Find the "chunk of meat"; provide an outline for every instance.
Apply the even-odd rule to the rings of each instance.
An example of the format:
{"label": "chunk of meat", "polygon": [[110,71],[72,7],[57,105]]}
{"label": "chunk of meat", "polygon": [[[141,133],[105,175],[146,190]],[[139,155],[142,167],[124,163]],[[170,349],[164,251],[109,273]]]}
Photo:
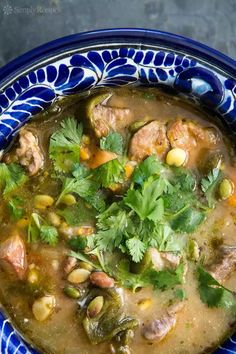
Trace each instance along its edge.
{"label": "chunk of meat", "polygon": [[68,256],[65,261],[63,269],[64,269],[65,274],[69,274],[75,267],[77,264],[77,259],[74,257]]}
{"label": "chunk of meat", "polygon": [[144,325],[141,332],[143,337],[148,340],[159,342],[160,341],[175,327],[177,321],[178,315],[178,313],[182,310],[184,306],[184,302],[180,302],[171,306],[170,306],[166,313],[161,317],[159,318],[149,322]]}
{"label": "chunk of meat", "polygon": [[123,129],[127,126],[132,122],[132,112],[127,108],[110,107],[102,104],[99,104],[94,107],[90,118],[91,124],[94,129],[96,134],[99,138],[108,134],[110,130],[119,131]]}
{"label": "chunk of meat", "polygon": [[20,280],[24,279],[27,269],[27,262],[26,251],[24,243],[20,236],[18,234],[14,234],[14,235],[7,239],[7,240],[0,244],[0,263],[3,268],[8,272],[17,276]]}
{"label": "chunk of meat", "polygon": [[174,269],[180,264],[181,256],[176,254],[172,252],[161,252],[161,257],[164,261],[165,265],[166,268],[170,268]]}
{"label": "chunk of meat", "polygon": [[20,147],[16,150],[16,154],[21,165],[26,167],[29,171],[29,175],[33,175],[37,174],[39,170],[43,167],[44,162],[44,158],[39,146],[38,142],[38,138],[30,131],[26,129],[22,129],[19,133],[19,141]]}
{"label": "chunk of meat", "polygon": [[216,262],[211,264],[207,267],[206,268],[208,272],[212,275],[212,277],[216,279],[217,281],[222,282],[235,270],[236,270],[236,248],[234,245],[233,247],[229,246],[221,246],[219,249],[217,260]]}
{"label": "chunk of meat", "polygon": [[180,264],[181,256],[176,254],[172,252],[161,252],[159,251],[155,248],[150,248],[148,251],[147,256],[147,260],[150,260],[155,269],[159,271],[165,269],[174,269]]}
{"label": "chunk of meat", "polygon": [[129,157],[131,160],[140,161],[151,155],[156,154],[161,158],[165,156],[168,151],[170,146],[167,138],[166,129],[166,125],[163,123],[157,121],[153,121],[147,124],[137,131],[133,136],[130,143],[129,150]]}
{"label": "chunk of meat", "polygon": [[176,324],[176,316],[167,314],[160,318],[161,319],[156,319],[145,325],[142,329],[142,334],[145,339],[150,340],[161,341],[170,331]]}
{"label": "chunk of meat", "polygon": [[218,139],[217,133],[210,128],[206,128],[202,127],[198,124],[190,121],[186,122],[180,119],[179,119],[171,123],[170,124],[167,131],[167,136],[172,148],[181,148],[189,152],[197,147],[198,143],[206,143],[208,147],[212,147],[216,144]]}

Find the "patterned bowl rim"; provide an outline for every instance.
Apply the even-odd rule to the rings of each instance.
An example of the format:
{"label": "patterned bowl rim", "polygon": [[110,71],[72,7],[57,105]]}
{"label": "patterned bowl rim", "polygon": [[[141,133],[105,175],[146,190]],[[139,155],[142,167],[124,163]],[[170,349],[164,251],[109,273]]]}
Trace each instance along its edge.
{"label": "patterned bowl rim", "polygon": [[[89,49],[98,50],[102,47],[112,46],[116,45],[116,47],[128,45],[130,46],[134,45],[138,50],[145,50],[148,48],[169,50],[184,55],[190,56],[197,59],[205,65],[218,72],[231,79],[236,79],[236,61],[220,52],[194,40],[175,34],[150,29],[134,28],[117,28],[113,29],[105,29],[87,32],[66,36],[47,43],[32,50],[22,55],[0,68],[0,93],[12,83],[14,83],[19,77],[43,64],[65,58],[77,51],[81,51]],[[24,341],[17,331],[12,329],[10,320],[7,316],[7,312],[3,311],[0,306],[0,354],[37,353],[31,346]],[[228,339],[226,343],[218,348],[215,354],[231,353],[236,354],[236,334]],[[235,94],[232,94],[235,100]],[[229,90],[233,90],[230,86]]]}
{"label": "patterned bowl rim", "polygon": [[152,45],[167,48],[192,55],[197,58],[206,61],[227,73],[234,78],[236,77],[236,60],[204,44],[189,38],[167,32],[152,29],[134,28],[115,28],[113,29],[104,29],[79,33],[59,38],[37,47],[25,53],[11,61],[0,69],[0,88],[6,80],[14,77],[27,68],[28,69],[37,62],[43,63],[41,61],[51,57],[55,58],[57,55],[64,56],[66,51],[77,49],[91,45],[112,43],[111,41],[117,44],[122,43],[134,43],[139,44],[141,50],[143,45]]}

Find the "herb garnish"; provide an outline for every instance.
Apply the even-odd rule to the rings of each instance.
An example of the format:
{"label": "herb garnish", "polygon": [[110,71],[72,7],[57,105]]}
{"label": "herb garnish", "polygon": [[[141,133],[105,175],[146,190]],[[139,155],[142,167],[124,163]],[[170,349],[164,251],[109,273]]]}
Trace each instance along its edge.
{"label": "herb garnish", "polygon": [[110,132],[107,136],[100,139],[100,148],[103,150],[105,150],[113,152],[121,156],[124,150],[124,143],[122,135],[116,132]]}

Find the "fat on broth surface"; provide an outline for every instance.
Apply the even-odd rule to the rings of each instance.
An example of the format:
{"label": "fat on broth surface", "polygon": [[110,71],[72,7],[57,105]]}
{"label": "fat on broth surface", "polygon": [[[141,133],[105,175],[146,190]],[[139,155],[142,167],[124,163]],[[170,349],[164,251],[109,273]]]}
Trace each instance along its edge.
{"label": "fat on broth surface", "polygon": [[[91,345],[78,318],[78,301],[65,296],[63,289],[68,282],[64,273],[63,266],[69,250],[66,238],[61,236],[58,244],[54,247],[38,242],[34,243],[27,243],[27,223],[32,212],[39,212],[46,220],[49,211],[57,211],[61,205],[38,211],[33,200],[35,195],[48,194],[56,200],[61,187],[60,182],[52,175],[55,175],[48,153],[50,135],[60,128],[60,123],[67,117],[73,116],[79,120],[84,120],[87,99],[81,100],[76,97],[70,100],[60,102],[46,113],[40,115],[34,120],[27,124],[27,128],[37,135],[40,147],[43,151],[45,158],[43,170],[35,176],[30,177],[24,186],[15,193],[24,200],[25,224],[12,219],[5,200],[0,203],[1,228],[0,233],[1,242],[6,240],[16,228],[25,242],[28,262],[31,268],[36,267],[41,284],[36,290],[24,280],[17,280],[2,269],[0,271],[0,291],[2,303],[21,332],[44,353],[53,354],[121,353],[108,342],[95,345]],[[200,300],[196,270],[196,262],[188,262],[188,269],[185,281],[181,287],[186,293],[185,305],[178,315],[176,326],[160,342],[144,339],[142,335],[142,328],[147,321],[158,319],[165,313],[166,309],[173,300],[173,289],[163,290],[154,290],[149,286],[136,292],[126,289],[121,289],[124,313],[138,320],[139,326],[134,329],[134,335],[129,344],[130,352],[137,354],[151,353],[170,354],[190,354],[210,353],[233,331],[236,316],[231,311],[221,308],[209,307]],[[117,89],[111,91],[106,103],[107,107],[128,108],[132,114],[128,124],[121,129],[122,134],[130,138],[129,126],[136,121],[145,122],[156,120],[169,124],[177,119],[195,122],[204,128],[213,128],[221,138],[213,149],[224,156],[224,175],[236,182],[234,159],[234,148],[226,136],[224,130],[200,110],[178,99],[154,90],[146,89]],[[230,246],[236,246],[236,209],[226,201],[216,202],[215,208],[191,236],[197,242],[205,263],[213,261],[217,256],[217,252],[213,245],[224,244]],[[54,294],[56,301],[56,306],[50,317],[42,322],[37,321],[32,314],[32,307],[34,300],[46,293]],[[98,141],[89,125],[84,121],[84,133],[91,138],[89,146],[92,160],[98,149]],[[189,154],[187,168],[193,170],[200,176],[199,167],[204,158],[194,151]],[[236,274],[232,272],[223,285],[236,292]],[[142,310],[138,304],[144,299],[151,299],[151,306]],[[14,161],[15,144],[5,158],[5,162]],[[208,146],[202,142],[201,148],[207,151]],[[84,163],[90,167],[90,159]],[[92,217],[91,224],[95,223]]]}

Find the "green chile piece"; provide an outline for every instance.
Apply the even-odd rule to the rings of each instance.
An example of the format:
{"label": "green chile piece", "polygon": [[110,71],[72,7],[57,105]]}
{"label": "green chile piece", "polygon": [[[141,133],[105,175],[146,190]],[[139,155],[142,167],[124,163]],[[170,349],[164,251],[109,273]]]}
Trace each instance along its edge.
{"label": "green chile piece", "polygon": [[[122,300],[120,295],[116,289],[104,289],[92,288],[88,295],[86,299],[81,301],[81,308],[79,311],[79,318],[83,325],[85,331],[89,339],[92,344],[97,344],[102,342],[111,340],[114,337],[121,332],[123,332],[133,328],[137,326],[138,322],[137,320],[125,315],[123,308]],[[87,309],[92,299],[101,295],[104,299],[104,303],[102,308],[100,312],[96,316],[91,318],[87,316]]]}

